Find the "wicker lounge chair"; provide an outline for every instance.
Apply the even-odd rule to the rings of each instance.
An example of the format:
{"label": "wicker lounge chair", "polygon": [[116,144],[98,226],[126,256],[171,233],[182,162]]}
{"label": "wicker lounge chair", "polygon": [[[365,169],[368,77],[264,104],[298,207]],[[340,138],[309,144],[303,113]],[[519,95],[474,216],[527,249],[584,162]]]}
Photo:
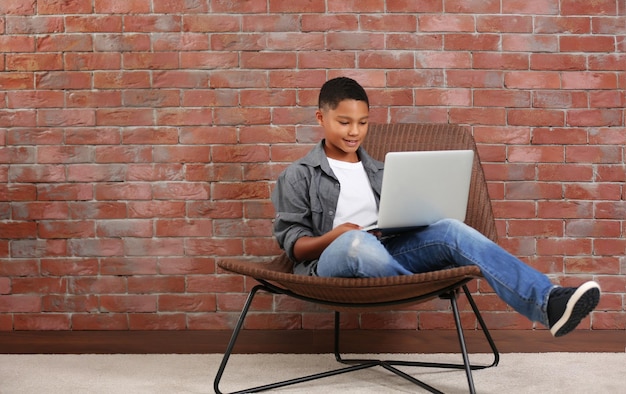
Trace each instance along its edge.
{"label": "wicker lounge chair", "polygon": [[[260,290],[275,294],[282,294],[322,305],[335,311],[335,357],[342,366],[335,370],[246,389],[237,392],[256,392],[377,366],[382,367],[410,381],[431,392],[438,393],[437,389],[400,370],[396,366],[408,366],[465,369],[470,393],[475,391],[471,370],[487,368],[498,364],[499,353],[466,285],[469,281],[482,276],[478,267],[462,267],[412,275],[380,278],[325,278],[292,274],[292,263],[284,254],[266,263],[252,263],[225,261],[218,264],[222,269],[254,278],[260,283],[252,289],[244,306],[214,381],[215,393],[220,393],[219,384],[254,296]],[[463,363],[453,364],[380,360],[348,359],[342,357],[339,350],[340,314],[345,311],[392,310],[393,306],[420,303],[437,297],[450,300],[459,340]],[[436,124],[371,124],[364,146],[372,157],[382,160],[387,151],[469,149],[476,150],[476,145],[470,133],[462,127],[456,125]],[[497,235],[486,183],[479,158],[476,153],[472,176],[466,222],[495,242]],[[463,334],[457,302],[457,295],[463,290],[493,353],[494,359],[490,365],[474,365],[470,364]]]}

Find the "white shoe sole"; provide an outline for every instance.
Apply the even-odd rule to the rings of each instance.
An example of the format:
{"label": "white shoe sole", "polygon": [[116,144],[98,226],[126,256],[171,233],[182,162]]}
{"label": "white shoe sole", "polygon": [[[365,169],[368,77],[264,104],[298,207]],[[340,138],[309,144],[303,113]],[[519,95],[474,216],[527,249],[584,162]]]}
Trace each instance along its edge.
{"label": "white shoe sole", "polygon": [[568,301],[565,311],[561,317],[550,329],[553,336],[558,337],[566,334],[573,330],[580,322],[584,318],[596,307],[599,301],[600,293],[600,286],[595,282],[589,281],[577,288]]}

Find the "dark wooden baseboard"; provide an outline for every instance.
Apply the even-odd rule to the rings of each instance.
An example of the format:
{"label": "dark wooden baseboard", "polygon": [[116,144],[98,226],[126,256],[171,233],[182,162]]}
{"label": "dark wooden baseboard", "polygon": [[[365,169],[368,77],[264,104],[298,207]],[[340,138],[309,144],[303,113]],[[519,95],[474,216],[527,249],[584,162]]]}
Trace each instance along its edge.
{"label": "dark wooden baseboard", "polygon": [[[0,354],[191,354],[224,353],[232,332],[220,331],[13,331],[0,333]],[[497,330],[491,332],[500,352],[504,353],[567,352],[626,352],[626,331],[575,331],[564,337],[554,339],[547,330]],[[449,353],[458,352],[458,342],[456,331],[450,330],[348,330],[341,333],[341,351],[347,353]],[[329,330],[291,330],[287,331],[243,330],[233,352],[237,353],[331,353],[333,348],[333,332]],[[481,331],[465,331],[468,350],[472,353],[490,352]]]}

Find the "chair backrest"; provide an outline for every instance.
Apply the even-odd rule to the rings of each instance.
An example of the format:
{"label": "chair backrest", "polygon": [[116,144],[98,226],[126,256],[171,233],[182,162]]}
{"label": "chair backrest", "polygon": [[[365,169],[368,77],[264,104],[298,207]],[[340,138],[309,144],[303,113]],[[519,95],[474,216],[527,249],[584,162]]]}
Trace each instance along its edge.
{"label": "chair backrest", "polygon": [[383,161],[386,153],[392,151],[443,150],[459,150],[470,149],[475,152],[466,218],[465,222],[495,242],[497,238],[497,232],[487,186],[474,139],[469,131],[462,126],[450,124],[370,124],[368,135],[363,144],[364,149],[375,159]]}

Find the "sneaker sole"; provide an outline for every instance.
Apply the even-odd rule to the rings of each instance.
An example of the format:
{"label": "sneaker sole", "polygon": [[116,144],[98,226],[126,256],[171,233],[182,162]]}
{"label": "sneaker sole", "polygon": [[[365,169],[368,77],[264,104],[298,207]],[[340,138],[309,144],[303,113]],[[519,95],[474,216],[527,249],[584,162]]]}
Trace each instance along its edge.
{"label": "sneaker sole", "polygon": [[597,283],[589,281],[583,284],[577,289],[568,301],[565,311],[561,317],[553,326],[550,330],[555,337],[559,337],[569,333],[576,328],[581,321],[597,306],[600,296],[600,289]]}

